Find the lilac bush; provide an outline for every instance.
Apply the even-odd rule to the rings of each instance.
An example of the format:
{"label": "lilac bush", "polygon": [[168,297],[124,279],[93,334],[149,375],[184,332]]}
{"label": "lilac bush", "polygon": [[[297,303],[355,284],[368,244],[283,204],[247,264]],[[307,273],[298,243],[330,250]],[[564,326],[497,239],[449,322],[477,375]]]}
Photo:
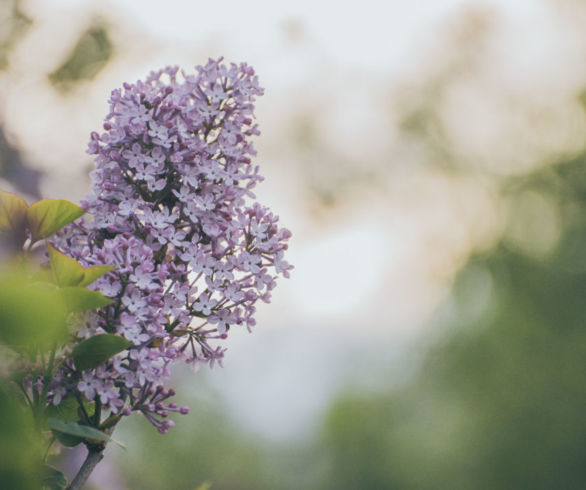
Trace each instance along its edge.
{"label": "lilac bush", "polygon": [[291,232],[278,226],[278,217],[257,202],[252,190],[263,179],[250,159],[256,155],[250,138],[259,134],[253,115],[255,98],[263,94],[253,69],[244,63],[226,65],[220,60],[211,60],[192,75],[171,67],[150,74],[146,79],[113,91],[102,134],[92,133],[88,153],[95,155],[96,169],[91,173],[92,189],[82,206],[87,212],[84,219],[68,226],[53,244],[84,266],[109,264],[116,268],[96,281],[92,287],[114,301],[111,305],[86,314],[76,342],[104,333],[121,335],[133,345],[95,368],[80,371],[67,356],[51,383],[50,399],[55,406],[68,396],[84,397],[110,413],[112,423],[133,412],[142,412],[162,434],[174,424],[166,418],[170,412],[187,413],[187,409],[169,401],[175,392],[165,386],[171,363],[182,360],[193,364],[221,362],[225,349],[221,343],[233,328],[253,328],[257,300],[269,302],[278,274],[287,277],[291,267],[283,258]]}

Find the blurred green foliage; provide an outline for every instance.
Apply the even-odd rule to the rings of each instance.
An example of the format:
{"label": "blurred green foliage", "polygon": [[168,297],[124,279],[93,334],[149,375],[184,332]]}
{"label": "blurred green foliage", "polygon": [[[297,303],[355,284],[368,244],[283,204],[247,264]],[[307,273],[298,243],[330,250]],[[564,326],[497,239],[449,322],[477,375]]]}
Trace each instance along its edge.
{"label": "blurred green foliage", "polygon": [[[297,450],[263,447],[258,441],[238,431],[214,403],[191,403],[193,415],[167,436],[158,435],[146,421],[134,416],[119,429],[130,450],[116,458],[129,488],[156,489],[190,489],[209,479],[213,490],[287,488],[346,489],[448,489],[452,490],[531,489],[586,489],[586,373],[584,369],[586,353],[586,154],[547,166],[527,177],[509,180],[501,191],[510,203],[508,225],[501,241],[490,253],[472,258],[460,273],[453,290],[455,308],[446,334],[429,352],[418,376],[401,390],[373,395],[343,395],[332,404],[315,445]],[[453,84],[454,72],[466,73],[482,46],[468,41],[465,30],[457,44],[470,49],[404,103],[399,127],[404,134],[425,145],[427,159],[450,171],[468,165],[451,152],[439,120],[439,95]],[[32,424],[7,384],[0,384],[0,488],[39,488],[40,442],[31,429]],[[105,26],[97,25],[83,32],[65,61],[48,76],[55,88],[66,92],[74,83],[93,78],[113,56],[113,46]],[[49,305],[27,311],[27,304],[39,305],[47,299],[26,299],[18,282],[0,283],[0,320],[19,306],[31,318],[19,321],[22,339],[31,338],[27,325],[38,324],[40,312],[51,311]],[[8,66],[8,53],[31,23],[15,1],[7,0],[0,11],[0,70]],[[314,151],[317,145],[314,127],[302,121],[296,135],[301,151]],[[331,189],[325,188],[323,202],[333,201]],[[44,317],[48,331],[58,314]],[[485,32],[489,23],[471,32]],[[338,178],[337,189],[345,189]]]}
{"label": "blurred green foliage", "polygon": [[[532,246],[517,235],[513,239],[506,233],[499,245],[487,255],[474,257],[460,274],[454,288],[456,311],[452,327],[440,344],[432,348],[418,377],[402,391],[368,397],[346,396],[336,402],[328,415],[323,436],[323,449],[329,456],[330,473],[320,488],[353,489],[427,489],[448,488],[456,490],[519,489],[586,489],[586,369],[586,249],[586,159],[584,155],[543,169],[526,178],[513,180],[502,191],[510,196],[532,191],[554,206],[552,212],[559,224],[556,246],[536,257]],[[487,296],[474,315],[466,314],[476,294]],[[509,220],[517,220],[516,213],[527,211],[512,208]],[[530,226],[525,232],[539,238]]]}
{"label": "blurred green foliage", "polygon": [[64,92],[68,91],[74,83],[85,80],[91,80],[100,72],[111,58],[113,54],[113,46],[105,26],[101,25],[96,25],[83,32],[67,58],[54,72],[49,75],[49,79],[56,88]]}
{"label": "blurred green foliage", "polygon": [[502,188],[503,199],[510,203],[503,239],[489,252],[472,257],[455,280],[447,329],[430,348],[419,373],[401,389],[370,395],[344,394],[333,403],[313,444],[295,449],[264,447],[259,441],[236,431],[212,404],[196,406],[193,424],[182,420],[181,430],[165,437],[129,424],[135,441],[119,461],[130,488],[188,488],[199,480],[210,479],[214,489],[310,488],[314,489],[485,490],[519,489],[540,490],[586,488],[586,370],[586,252],[586,153],[571,159],[548,165],[528,176],[509,179]]}
{"label": "blurred green foliage", "polygon": [[21,2],[18,0],[3,0],[0,3],[0,70],[6,69],[9,65],[9,60],[8,56],[10,51],[24,35],[32,23],[32,20],[24,14],[20,7]]}
{"label": "blurred green foliage", "polygon": [[40,375],[40,373],[23,373],[14,367],[18,365],[17,354],[23,359],[36,357],[38,351],[46,349],[57,340],[64,340],[69,334],[66,323],[67,311],[53,289],[47,289],[26,276],[23,268],[8,267],[4,264],[0,276],[0,461],[0,488],[24,490],[41,488],[43,465],[42,451],[47,442],[40,430],[40,421],[25,402],[25,395],[17,388],[25,374]]}
{"label": "blurred green foliage", "polygon": [[0,276],[0,342],[18,351],[27,351],[31,349],[34,353],[38,349],[45,350],[56,341],[65,341],[69,335],[69,331],[67,327],[67,311],[64,303],[59,296],[58,290],[45,283],[37,283],[23,276],[22,270],[19,275],[14,269],[9,273],[4,272]]}
{"label": "blurred green foliage", "polygon": [[33,429],[32,412],[24,410],[23,406],[16,401],[12,388],[8,383],[0,380],[0,488],[7,489],[30,490],[36,490],[40,488],[41,477],[40,473],[41,461],[41,438]]}
{"label": "blurred green foliage", "polygon": [[167,435],[162,435],[152,430],[152,426],[142,417],[134,416],[121,425],[118,436],[127,443],[128,451],[120,452],[116,459],[118,467],[124,470],[126,483],[129,488],[153,489],[192,489],[207,481],[211,482],[211,490],[230,489],[259,490],[275,488],[263,476],[263,455],[257,443],[237,429],[227,416],[215,407],[204,402],[190,401],[191,414],[186,417],[177,417],[180,427],[176,427]]}

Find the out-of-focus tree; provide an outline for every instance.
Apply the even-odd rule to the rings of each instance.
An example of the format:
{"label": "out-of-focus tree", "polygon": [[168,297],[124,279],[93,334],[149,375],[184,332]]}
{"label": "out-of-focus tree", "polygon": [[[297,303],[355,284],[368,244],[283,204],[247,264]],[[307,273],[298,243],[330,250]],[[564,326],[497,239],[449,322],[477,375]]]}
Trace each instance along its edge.
{"label": "out-of-focus tree", "polygon": [[323,439],[324,449],[330,457],[330,474],[322,488],[479,489],[521,489],[584,488],[586,484],[586,420],[582,414],[586,401],[586,331],[583,326],[586,315],[586,254],[583,249],[586,237],[586,153],[545,168],[526,177],[509,180],[502,193],[511,201],[507,230],[498,246],[488,255],[473,257],[459,275],[454,288],[452,326],[441,343],[431,350],[418,378],[402,391],[373,397],[345,396],[333,405],[327,420]]}
{"label": "out-of-focus tree", "polygon": [[[39,197],[39,182],[40,172],[29,167],[23,162],[19,149],[10,143],[5,134],[4,129],[0,124],[0,176],[17,186],[20,190],[34,197]],[[20,0],[7,0],[0,3],[0,70],[5,70],[9,68],[9,53],[26,33],[33,22],[22,10]]]}
{"label": "out-of-focus tree", "polygon": [[[55,68],[53,72],[46,75],[53,88],[62,94],[66,94],[80,83],[93,79],[106,65],[112,59],[114,48],[107,23],[103,19],[93,18],[85,30],[81,29],[77,40],[61,64]],[[41,198],[40,183],[44,176],[37,163],[25,157],[18,137],[14,137],[8,129],[11,121],[0,121],[0,176],[21,192],[35,198]],[[24,9],[21,0],[5,0],[0,3],[0,70],[10,75],[12,62],[11,57],[23,55],[16,48],[18,44],[35,26],[35,13],[33,8]],[[18,75],[20,80],[26,79],[26,72]]]}
{"label": "out-of-focus tree", "polygon": [[86,80],[91,80],[100,72],[112,57],[114,49],[106,27],[101,23],[97,23],[81,34],[76,44],[72,49],[67,58],[54,72],[49,75],[49,79],[54,86],[64,93],[77,83]]}
{"label": "out-of-focus tree", "polygon": [[130,449],[119,456],[118,461],[119,469],[123,470],[127,485],[131,488],[156,489],[161,488],[194,488],[206,480],[212,482],[212,488],[241,490],[266,489],[274,488],[263,476],[262,449],[254,439],[241,432],[215,404],[211,405],[201,401],[190,401],[192,412],[197,414],[197,421],[187,424],[171,438],[162,437],[153,431],[146,430],[142,420],[130,419],[125,427],[121,428],[122,436]]}
{"label": "out-of-focus tree", "polygon": [[9,66],[8,55],[9,52],[24,35],[32,23],[32,20],[21,10],[20,6],[21,2],[18,0],[3,0],[0,4],[0,71],[5,69]]}

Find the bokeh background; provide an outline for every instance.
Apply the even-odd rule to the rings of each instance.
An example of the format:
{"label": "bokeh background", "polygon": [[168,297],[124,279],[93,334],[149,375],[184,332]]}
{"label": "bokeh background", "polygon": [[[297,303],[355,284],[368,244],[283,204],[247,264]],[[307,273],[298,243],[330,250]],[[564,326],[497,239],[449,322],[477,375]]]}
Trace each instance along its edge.
{"label": "bokeh background", "polygon": [[[257,107],[259,164],[267,180],[256,189],[260,201],[270,206],[293,233],[288,259],[297,266],[289,280],[279,283],[271,304],[259,308],[255,332],[231,332],[224,368],[193,370],[177,368],[174,382],[179,400],[192,408],[164,437],[138,416],[122,423],[116,435],[128,448],[111,447],[91,478],[91,489],[193,489],[207,480],[213,489],[454,489],[586,489],[586,30],[586,4],[580,0],[459,0],[330,2],[324,0],[203,2],[196,0],[0,0],[0,175],[2,188],[28,196],[29,202],[45,196],[78,201],[87,193],[92,162],[85,150],[90,131],[101,128],[110,90],[160,67],[177,64],[188,70],[214,56],[253,64],[266,90]],[[58,461],[73,475],[85,454],[66,450]]]}

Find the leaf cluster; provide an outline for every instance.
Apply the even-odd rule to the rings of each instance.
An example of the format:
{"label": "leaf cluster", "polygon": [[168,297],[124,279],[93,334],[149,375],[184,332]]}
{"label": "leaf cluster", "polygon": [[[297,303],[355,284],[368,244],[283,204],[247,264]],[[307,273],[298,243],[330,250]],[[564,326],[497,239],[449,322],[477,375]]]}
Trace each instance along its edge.
{"label": "leaf cluster", "polygon": [[[10,372],[12,381],[19,386],[24,397],[15,394],[7,382],[0,401],[0,412],[9,410],[19,427],[37,441],[32,445],[38,449],[48,430],[53,439],[70,448],[81,443],[103,447],[112,440],[108,432],[118,419],[101,422],[99,401],[89,403],[81,397],[68,396],[57,407],[47,402],[49,384],[60,364],[67,361],[79,372],[94,368],[133,345],[122,337],[114,334],[101,334],[86,339],[76,344],[65,358],[56,359],[56,352],[68,352],[62,349],[71,339],[71,325],[74,315],[108,306],[113,302],[101,293],[87,288],[96,280],[113,270],[114,266],[102,265],[85,267],[45,241],[49,260],[48,267],[42,268],[31,259],[29,251],[42,240],[46,240],[84,214],[84,210],[69,201],[57,199],[45,199],[29,206],[21,197],[0,190],[0,234],[11,247],[11,260],[0,267],[0,346],[23,360],[22,365],[41,365],[39,372]],[[40,486],[53,489],[66,488],[66,477],[58,470],[41,462],[39,450],[35,457],[30,459],[32,480],[24,483],[32,488]],[[0,436],[0,446],[15,447],[15,461],[27,457],[19,450],[30,451],[31,444],[15,445],[6,439],[4,431]],[[42,379],[43,387],[29,395],[23,381],[28,373]],[[9,473],[4,474],[0,464],[0,483],[11,481]],[[18,400],[25,401],[32,410],[27,410]],[[18,467],[15,462],[7,471]],[[30,420],[26,416],[32,412]]]}

